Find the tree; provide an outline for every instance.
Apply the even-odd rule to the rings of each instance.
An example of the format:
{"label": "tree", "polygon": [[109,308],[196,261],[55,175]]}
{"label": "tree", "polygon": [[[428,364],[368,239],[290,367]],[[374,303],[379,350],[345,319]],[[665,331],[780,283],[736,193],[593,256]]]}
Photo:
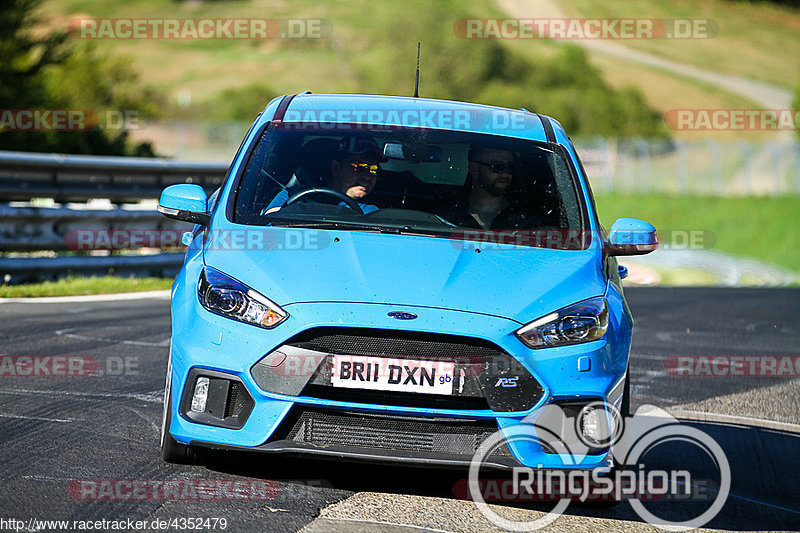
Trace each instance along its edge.
{"label": "tree", "polygon": [[[130,81],[132,75],[128,73],[120,75],[119,61],[114,62],[109,57],[99,57],[90,46],[81,48],[70,42],[66,31],[56,30],[40,37],[32,31],[40,21],[35,12],[42,0],[3,0],[0,4],[0,111],[39,109],[49,110],[86,109],[96,112],[105,109],[104,105],[117,103],[120,97],[113,83],[120,80]],[[98,126],[80,131],[49,130],[39,131],[21,131],[10,128],[3,131],[0,125],[0,149],[42,152],[56,152],[111,155],[154,155],[148,142],[131,147],[126,130],[104,131]],[[85,81],[80,78],[86,69],[81,67],[88,64],[97,80],[109,75],[109,81],[104,84],[92,84],[93,90],[87,98],[70,89]],[[153,94],[139,101],[158,101]],[[121,96],[131,100],[129,91]]]}

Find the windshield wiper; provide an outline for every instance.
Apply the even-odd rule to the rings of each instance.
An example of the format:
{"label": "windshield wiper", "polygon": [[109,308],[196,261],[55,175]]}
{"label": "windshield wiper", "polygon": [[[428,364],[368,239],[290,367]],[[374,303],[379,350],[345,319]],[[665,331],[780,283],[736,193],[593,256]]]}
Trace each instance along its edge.
{"label": "windshield wiper", "polygon": [[343,229],[367,231],[373,231],[383,233],[399,234],[403,231],[399,228],[375,225],[328,221],[316,221],[288,220],[286,221],[275,221],[271,223],[272,226],[285,227],[301,227],[323,229]]}

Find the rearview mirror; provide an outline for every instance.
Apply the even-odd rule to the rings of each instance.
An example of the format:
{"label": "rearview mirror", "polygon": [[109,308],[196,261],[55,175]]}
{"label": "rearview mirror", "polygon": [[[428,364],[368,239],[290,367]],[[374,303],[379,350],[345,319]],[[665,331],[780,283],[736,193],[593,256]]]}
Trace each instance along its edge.
{"label": "rearview mirror", "polygon": [[161,213],[167,217],[192,223],[204,225],[208,224],[210,220],[210,216],[207,212],[207,196],[204,189],[200,185],[194,184],[177,184],[167,187],[162,191],[157,209]]}
{"label": "rearview mirror", "polygon": [[384,144],[383,153],[384,157],[391,159],[396,159],[400,160],[404,159],[403,147],[402,143],[396,142],[387,142]]}
{"label": "rearview mirror", "polygon": [[411,145],[398,142],[386,142],[383,147],[383,156],[389,159],[404,160],[417,163],[422,162],[440,162],[442,158],[443,149],[438,146],[422,144],[418,145]]}
{"label": "rearview mirror", "polygon": [[613,256],[643,255],[651,252],[657,249],[659,245],[656,230],[653,225],[645,221],[633,218],[619,218],[612,225],[609,231],[608,240],[604,247],[605,252]]}

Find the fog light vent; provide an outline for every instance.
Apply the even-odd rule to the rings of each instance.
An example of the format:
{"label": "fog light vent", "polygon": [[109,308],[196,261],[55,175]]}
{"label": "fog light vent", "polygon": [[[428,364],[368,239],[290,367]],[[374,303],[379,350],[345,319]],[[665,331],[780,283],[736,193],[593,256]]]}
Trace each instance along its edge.
{"label": "fog light vent", "polygon": [[214,370],[194,368],[190,370],[182,398],[180,412],[187,418],[193,422],[227,428],[236,429],[243,427],[256,404],[244,384],[235,376]]}
{"label": "fog light vent", "polygon": [[547,454],[586,454],[593,455],[605,453],[616,439],[622,426],[617,409],[599,400],[573,401],[557,401],[544,408],[536,423],[536,432],[543,449]]}

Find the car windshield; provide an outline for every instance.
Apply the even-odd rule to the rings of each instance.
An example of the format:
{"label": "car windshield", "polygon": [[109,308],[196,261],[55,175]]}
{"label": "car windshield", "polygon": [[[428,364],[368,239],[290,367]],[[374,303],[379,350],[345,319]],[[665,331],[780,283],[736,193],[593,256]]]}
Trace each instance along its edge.
{"label": "car windshield", "polygon": [[[346,229],[444,237],[489,235],[499,233],[552,232],[582,234],[584,213],[573,175],[561,149],[554,145],[509,137],[444,130],[381,127],[378,131],[340,125],[326,130],[289,123],[267,128],[252,152],[234,197],[233,221],[240,224],[266,226],[295,226]],[[552,239],[537,239],[527,244],[546,246],[554,244]]]}

